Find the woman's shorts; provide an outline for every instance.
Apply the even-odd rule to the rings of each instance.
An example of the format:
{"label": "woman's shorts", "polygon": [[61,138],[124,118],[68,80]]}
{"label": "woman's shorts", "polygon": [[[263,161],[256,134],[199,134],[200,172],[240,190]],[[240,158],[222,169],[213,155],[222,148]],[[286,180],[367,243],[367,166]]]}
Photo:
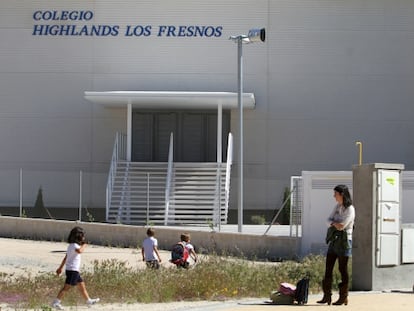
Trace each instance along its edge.
{"label": "woman's shorts", "polygon": [[352,257],[352,240],[348,240],[348,247],[345,251],[344,249],[340,250],[336,249],[332,247],[332,243],[330,243],[328,249],[328,253],[334,253],[338,256]]}
{"label": "woman's shorts", "polygon": [[80,275],[79,271],[75,271],[67,270],[65,271],[66,275],[66,278],[65,283],[70,285],[75,286],[79,283],[83,282],[83,280]]}

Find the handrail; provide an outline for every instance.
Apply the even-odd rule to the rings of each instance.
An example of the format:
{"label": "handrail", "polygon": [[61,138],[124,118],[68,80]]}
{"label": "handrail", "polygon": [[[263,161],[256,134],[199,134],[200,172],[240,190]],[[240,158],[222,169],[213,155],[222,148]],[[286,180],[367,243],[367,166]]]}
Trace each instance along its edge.
{"label": "handrail", "polygon": [[212,220],[213,226],[218,226],[219,232],[221,231],[221,169],[222,164],[221,162],[217,162],[216,175],[216,179],[215,194],[214,199],[213,218]]}
{"label": "handrail", "polygon": [[[293,226],[297,227],[296,228],[295,236],[298,237],[299,235],[299,226],[301,226],[302,222],[301,216],[302,212],[302,208],[301,208],[299,196],[301,196],[300,194],[302,186],[301,187],[302,176],[291,176],[291,189],[293,189],[291,197],[290,220],[290,236],[293,236]],[[296,215],[295,216],[294,218],[294,211]]]}
{"label": "handrail", "polygon": [[291,196],[294,191],[296,187],[295,185],[289,192],[288,196],[285,198],[284,202],[283,202],[281,207],[273,218],[264,234],[265,235],[267,234],[270,229],[273,225],[277,218],[285,207],[289,201],[291,197]]}
{"label": "handrail", "polygon": [[121,133],[117,132],[115,136],[115,140],[112,154],[110,167],[108,177],[106,191],[106,220],[108,220],[108,215],[112,198],[112,192],[116,171],[118,160],[122,159],[126,159],[126,135]]}
{"label": "handrail", "polygon": [[[174,148],[173,133],[170,134],[170,140],[168,158],[168,163],[139,162],[141,163],[128,162],[125,160],[126,156],[125,147],[126,138],[124,134],[117,133],[115,140],[109,172],[106,193],[106,215],[107,221],[112,220],[115,216],[115,221],[119,221],[119,218],[127,207],[131,208],[132,217],[137,217],[134,210],[140,203],[126,201],[131,195],[136,195],[128,190],[136,191],[132,189],[124,189],[130,185],[125,179],[126,174],[135,178],[136,170],[136,166],[149,165],[165,165],[158,170],[163,176],[161,179],[155,177],[156,182],[161,182],[164,186],[158,198],[161,199],[161,204],[156,206],[159,210],[154,210],[156,222],[167,225],[172,223],[177,215],[173,215],[176,208],[174,199],[176,166],[178,165],[184,169],[190,168],[192,170],[196,163],[174,163]],[[216,210],[219,214],[219,226],[224,216],[227,221],[230,192],[230,180],[233,149],[233,136],[229,133],[227,152],[226,175],[224,176],[224,167],[217,167],[217,163],[200,163],[201,169],[201,175],[211,176],[209,173],[216,169],[216,176],[223,174],[223,182],[220,186],[221,177],[216,185],[224,191],[215,194],[215,202],[209,201],[216,206]],[[147,200],[145,207],[147,214],[146,221],[148,224],[148,216],[153,212],[151,205]],[[129,168],[131,165],[134,172],[132,176]],[[200,223],[197,217],[195,223]],[[147,177],[147,188],[148,186],[148,175]],[[223,204],[220,202],[223,197]],[[116,208],[119,210],[116,215]],[[180,218],[180,221],[187,221]],[[204,206],[203,212],[206,210]],[[203,197],[203,200],[207,199]]]}
{"label": "handrail", "polygon": [[164,225],[168,225],[169,210],[170,200],[171,182],[172,178],[173,160],[173,133],[171,132],[170,136],[169,151],[168,160],[167,175],[166,179],[165,200],[165,212]]}
{"label": "handrail", "polygon": [[[229,132],[228,139],[227,158],[226,165],[226,169],[225,190],[225,207],[226,213],[227,213],[229,204],[230,186],[231,172],[231,168],[233,156],[233,135]],[[227,215],[226,214],[226,219],[227,217]]]}

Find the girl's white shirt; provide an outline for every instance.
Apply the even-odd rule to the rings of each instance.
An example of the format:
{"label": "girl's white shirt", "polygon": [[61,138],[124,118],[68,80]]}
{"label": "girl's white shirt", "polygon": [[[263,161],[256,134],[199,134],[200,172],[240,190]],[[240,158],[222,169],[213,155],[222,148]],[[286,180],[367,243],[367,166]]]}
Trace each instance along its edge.
{"label": "girl's white shirt", "polygon": [[80,249],[80,245],[76,243],[70,243],[68,246],[67,250],[66,265],[66,270],[73,271],[80,271],[81,259],[81,255],[76,250]]}
{"label": "girl's white shirt", "polygon": [[[194,246],[192,244],[188,243],[186,243],[185,246],[187,249],[189,253],[190,255],[191,253],[191,251],[194,250]],[[188,256],[187,261],[187,262],[191,262],[192,260],[191,256]]]}
{"label": "girl's white shirt", "polygon": [[348,240],[352,240],[352,236],[354,224],[355,216],[355,209],[353,205],[351,205],[347,208],[346,208],[341,204],[337,204],[334,208],[330,215],[328,219],[328,225],[329,227],[332,222],[343,224],[344,228],[344,229],[347,233]]}

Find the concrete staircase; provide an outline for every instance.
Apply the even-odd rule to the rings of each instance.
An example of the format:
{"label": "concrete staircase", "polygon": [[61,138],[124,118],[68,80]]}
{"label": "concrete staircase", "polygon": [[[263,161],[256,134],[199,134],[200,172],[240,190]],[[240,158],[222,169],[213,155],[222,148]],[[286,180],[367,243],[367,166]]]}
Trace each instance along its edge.
{"label": "concrete staircase", "polygon": [[112,186],[110,192],[107,213],[107,222],[140,225],[217,225],[220,220],[221,224],[227,224],[228,193],[225,189],[226,164],[210,163],[173,163],[171,186],[170,191],[166,191],[168,163],[154,163],[130,162],[117,160]]}

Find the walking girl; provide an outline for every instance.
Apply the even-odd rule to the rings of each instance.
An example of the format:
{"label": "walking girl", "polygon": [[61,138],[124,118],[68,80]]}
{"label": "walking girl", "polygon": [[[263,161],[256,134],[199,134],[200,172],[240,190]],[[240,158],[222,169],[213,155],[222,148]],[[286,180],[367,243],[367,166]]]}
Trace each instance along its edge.
{"label": "walking girl", "polygon": [[62,270],[66,263],[65,273],[66,277],[65,283],[63,287],[59,292],[56,299],[53,301],[52,306],[59,310],[65,309],[61,306],[61,301],[67,291],[71,289],[73,286],[77,286],[87,305],[90,306],[100,301],[99,298],[91,299],[88,293],[84,282],[80,274],[81,257],[81,253],[83,253],[87,245],[85,238],[85,231],[80,227],[74,227],[70,232],[68,239],[68,243],[69,243],[66,254],[56,272],[58,276],[62,273]]}

